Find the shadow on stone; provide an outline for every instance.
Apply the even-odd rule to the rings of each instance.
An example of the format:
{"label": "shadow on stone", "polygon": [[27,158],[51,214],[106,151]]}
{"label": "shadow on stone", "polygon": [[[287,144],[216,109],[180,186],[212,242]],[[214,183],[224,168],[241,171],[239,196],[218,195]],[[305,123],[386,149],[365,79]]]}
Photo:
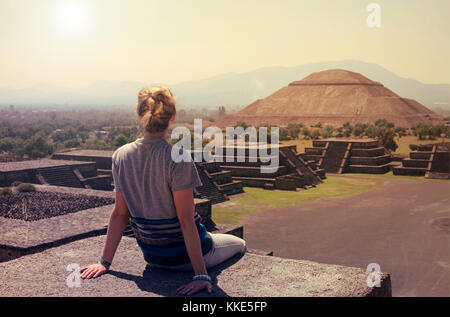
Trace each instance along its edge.
{"label": "shadow on stone", "polygon": [[[183,272],[173,271],[152,267],[148,264],[140,277],[138,276],[112,270],[108,274],[120,279],[132,281],[137,285],[139,289],[145,292],[153,293],[161,296],[170,297],[183,297],[177,294],[176,289],[181,286],[189,283],[192,279],[192,272],[188,271]],[[213,268],[209,269],[209,275],[212,277],[213,291],[210,295],[205,291],[204,291],[189,297],[230,297],[225,291],[218,286],[218,281],[217,277],[222,273],[222,271],[238,262],[245,254],[239,254]]]}

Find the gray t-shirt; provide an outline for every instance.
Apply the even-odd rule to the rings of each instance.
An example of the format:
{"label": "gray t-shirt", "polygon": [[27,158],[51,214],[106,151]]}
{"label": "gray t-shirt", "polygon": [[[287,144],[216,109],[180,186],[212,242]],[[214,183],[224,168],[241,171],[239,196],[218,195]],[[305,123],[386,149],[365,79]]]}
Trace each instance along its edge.
{"label": "gray t-shirt", "polygon": [[186,151],[182,152],[183,157],[188,158],[188,162],[183,161],[179,163],[175,163],[172,159],[172,146],[163,138],[156,139],[140,139],[132,143],[125,145],[117,150],[112,157],[112,169],[115,187],[115,192],[122,192],[124,196],[129,210],[132,217],[153,220],[176,218],[177,215],[172,193],[190,188],[194,188],[202,185],[195,165],[191,158],[190,153]]}

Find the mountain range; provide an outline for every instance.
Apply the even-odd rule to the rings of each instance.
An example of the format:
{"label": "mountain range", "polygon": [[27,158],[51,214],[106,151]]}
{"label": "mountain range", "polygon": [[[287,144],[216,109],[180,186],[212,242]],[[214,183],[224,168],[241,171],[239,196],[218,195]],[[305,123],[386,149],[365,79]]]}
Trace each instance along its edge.
{"label": "mountain range", "polygon": [[[450,93],[450,84],[426,84],[414,79],[403,78],[377,64],[353,60],[344,60],[315,63],[292,67],[268,67],[245,73],[228,73],[204,79],[169,85],[157,83],[169,87],[175,94],[181,106],[187,108],[196,108],[226,106],[246,106],[258,99],[264,98],[293,81],[301,80],[312,73],[332,69],[343,69],[363,74],[372,80],[380,82],[385,86],[404,98],[414,99],[432,110],[441,114],[449,115]],[[0,105],[10,105],[51,106],[66,105],[93,106],[97,107],[106,106],[135,105],[137,93],[146,83],[125,81],[99,81],[82,88],[74,89],[49,85],[36,85],[28,88],[18,89],[12,89],[0,88]]]}

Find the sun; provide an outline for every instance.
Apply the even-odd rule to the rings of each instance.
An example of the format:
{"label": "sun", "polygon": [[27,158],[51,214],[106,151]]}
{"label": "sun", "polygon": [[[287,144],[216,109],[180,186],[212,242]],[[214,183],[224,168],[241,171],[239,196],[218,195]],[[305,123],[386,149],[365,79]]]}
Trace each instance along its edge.
{"label": "sun", "polygon": [[74,4],[68,4],[60,8],[59,13],[59,18],[61,25],[67,28],[72,29],[78,29],[82,27],[83,25],[84,16],[84,12],[83,8],[78,5]]}

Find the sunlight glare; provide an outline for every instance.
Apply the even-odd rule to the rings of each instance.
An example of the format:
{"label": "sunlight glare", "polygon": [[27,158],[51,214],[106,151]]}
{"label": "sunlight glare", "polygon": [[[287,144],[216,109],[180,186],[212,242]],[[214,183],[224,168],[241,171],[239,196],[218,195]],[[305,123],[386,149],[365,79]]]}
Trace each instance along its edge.
{"label": "sunlight glare", "polygon": [[82,8],[79,6],[75,4],[69,4],[61,8],[59,13],[60,15],[60,21],[62,25],[68,28],[73,29],[79,29],[82,25],[83,20],[84,16],[84,12]]}

